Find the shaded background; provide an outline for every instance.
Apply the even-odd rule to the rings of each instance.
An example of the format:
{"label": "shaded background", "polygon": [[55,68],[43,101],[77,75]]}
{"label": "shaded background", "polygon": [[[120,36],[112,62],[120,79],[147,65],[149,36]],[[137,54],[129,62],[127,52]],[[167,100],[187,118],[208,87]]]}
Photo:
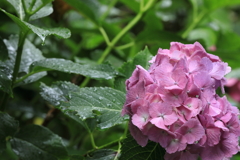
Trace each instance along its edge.
{"label": "shaded background", "polygon": [[[141,50],[147,46],[154,56],[157,52],[158,48],[170,48],[170,42],[175,41],[185,43],[193,43],[197,40],[203,45],[207,52],[218,56],[232,67],[233,72],[227,78],[240,78],[240,0],[234,0],[229,1],[219,0],[162,0],[160,1],[155,1],[153,7],[142,16],[141,20],[116,43],[110,53],[105,60],[111,64],[116,68],[120,67],[123,63],[131,59]],[[50,16],[30,22],[30,23],[40,27],[65,27],[70,29],[72,36],[68,39],[62,39],[51,36],[44,43],[34,34],[29,34],[28,39],[40,49],[45,57],[52,58],[64,58],[82,64],[96,63],[99,58],[107,46],[106,40],[99,30],[99,27],[103,27],[111,41],[136,15],[139,11],[139,2],[135,0],[79,0],[85,5],[79,6],[74,6],[67,0],[56,0],[52,3],[54,11]],[[85,77],[80,75],[63,73],[56,71],[49,71],[48,75],[35,83],[28,85],[19,87],[14,90],[14,99],[9,102],[10,107],[8,108],[7,112],[20,121],[20,126],[24,126],[31,123],[44,125],[63,138],[66,142],[69,152],[81,155],[91,148],[91,146],[88,134],[81,125],[66,117],[59,111],[42,99],[39,93],[39,89],[40,81],[48,85],[56,81],[69,81],[77,85],[81,84]],[[119,125],[112,128],[106,131],[97,130],[94,134],[97,144],[104,144],[120,137],[123,131],[123,126]],[[12,34],[18,34],[19,30],[18,26],[14,23],[4,13],[0,12],[0,39],[7,39]],[[240,86],[237,79],[226,88],[229,97],[232,103],[239,106],[240,96]],[[113,87],[113,80],[100,80],[102,81],[91,80],[87,86],[108,86]],[[5,1],[1,0],[0,7],[11,13],[15,13],[14,8]],[[11,151],[6,151],[0,157],[0,159],[7,159],[11,160],[15,158]],[[233,159],[238,160],[240,156],[236,155]]]}

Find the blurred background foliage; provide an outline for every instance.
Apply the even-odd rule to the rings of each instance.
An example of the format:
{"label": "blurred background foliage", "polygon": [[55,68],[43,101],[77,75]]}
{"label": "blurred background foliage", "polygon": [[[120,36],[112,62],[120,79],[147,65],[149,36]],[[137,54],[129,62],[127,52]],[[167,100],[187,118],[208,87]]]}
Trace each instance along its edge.
{"label": "blurred background foliage", "polygon": [[[29,34],[28,38],[38,49],[42,51],[44,57],[51,58],[64,58],[82,64],[96,64],[106,48],[110,47],[110,53],[104,60],[116,68],[120,67],[123,63],[131,59],[141,50],[147,46],[153,56],[157,53],[158,48],[170,48],[170,42],[175,41],[185,43],[193,43],[198,40],[205,48],[210,53],[217,55],[231,66],[234,71],[228,78],[240,78],[240,44],[240,0],[234,0],[229,1],[225,0],[157,0],[153,1],[153,5],[144,13],[140,15],[139,0],[54,0],[52,3],[53,9],[53,13],[49,16],[39,19],[30,21],[30,23],[41,27],[65,27],[71,30],[71,37],[68,39],[62,39],[55,37],[49,37],[43,42],[36,34]],[[66,116],[42,99],[39,93],[39,89],[40,81],[50,86],[54,81],[69,81],[79,86],[85,79],[85,77],[77,74],[69,74],[57,71],[49,71],[48,75],[35,83],[21,86],[14,89],[14,98],[9,102],[8,113],[20,121],[20,126],[24,126],[31,123],[45,126],[55,133],[61,136],[66,142],[69,153],[78,155],[82,155],[91,149],[90,138],[87,131],[80,125]],[[118,125],[106,131],[95,129],[94,136],[98,145],[104,144],[112,141],[120,137],[124,130],[124,126]],[[0,12],[0,34],[1,44],[3,39],[7,39],[12,34],[19,34],[19,27],[8,17],[2,12]],[[90,80],[87,86],[105,86],[114,87],[114,80]],[[135,25],[131,28],[111,46],[118,33],[134,19],[138,15],[140,16]],[[8,12],[17,15],[14,9],[6,0],[0,0],[0,7]],[[16,158],[10,150],[6,150],[0,157],[11,160]],[[0,51],[1,58],[6,58],[3,47]],[[232,159],[240,160],[240,156],[236,155]],[[238,102],[232,101],[238,106]],[[227,91],[231,91],[228,87]]]}

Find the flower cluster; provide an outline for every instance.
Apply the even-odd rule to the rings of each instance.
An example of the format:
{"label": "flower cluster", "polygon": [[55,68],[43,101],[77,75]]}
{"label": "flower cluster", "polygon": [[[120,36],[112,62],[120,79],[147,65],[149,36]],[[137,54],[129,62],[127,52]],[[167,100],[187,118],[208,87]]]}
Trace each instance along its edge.
{"label": "flower cluster", "polygon": [[185,45],[177,42],[172,42],[169,50],[165,49],[159,49],[158,54],[150,60],[151,65],[148,71],[138,65],[131,76],[126,82],[127,95],[126,96],[126,101],[123,108],[122,115],[128,114],[130,118],[129,128],[132,135],[139,145],[145,146],[149,140],[159,143],[166,151],[165,160],[183,160],[187,159],[196,160],[199,156],[204,160],[216,160],[227,159],[231,157],[239,151],[238,138],[240,136],[239,110],[228,102],[225,96],[221,97],[216,94],[216,89],[220,87],[224,94],[224,85],[227,81],[224,77],[231,69],[228,64],[221,61],[218,56],[207,53],[201,45],[197,42],[193,44],[189,44]]}

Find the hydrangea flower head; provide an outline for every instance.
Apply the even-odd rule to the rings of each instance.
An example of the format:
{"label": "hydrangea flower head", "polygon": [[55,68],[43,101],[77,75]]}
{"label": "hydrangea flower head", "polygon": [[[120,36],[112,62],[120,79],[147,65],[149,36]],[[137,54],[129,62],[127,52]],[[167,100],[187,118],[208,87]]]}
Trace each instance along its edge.
{"label": "hydrangea flower head", "polygon": [[224,76],[232,70],[227,63],[222,62],[218,56],[207,53],[198,41],[193,44],[184,44],[176,42],[172,42],[169,50],[165,49],[159,49],[157,55],[152,58],[150,68],[147,70],[138,65],[131,76],[126,82],[126,88],[127,92],[126,99],[121,115],[129,114],[130,118],[129,128],[132,135],[139,145],[145,146],[149,140],[159,143],[166,150],[165,159],[170,160],[180,159],[183,160],[191,158],[196,160],[199,156],[204,160],[213,160],[228,159],[239,151],[238,138],[240,134],[239,110],[228,102],[225,96],[221,97],[216,94],[216,89],[220,87],[223,94],[226,81]]}

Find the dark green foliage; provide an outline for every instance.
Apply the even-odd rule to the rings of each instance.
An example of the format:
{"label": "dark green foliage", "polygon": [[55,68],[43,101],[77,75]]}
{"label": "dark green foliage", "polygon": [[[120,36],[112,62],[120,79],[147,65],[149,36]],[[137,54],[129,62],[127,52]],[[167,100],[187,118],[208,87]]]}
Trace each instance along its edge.
{"label": "dark green foliage", "polygon": [[[232,67],[233,71],[227,78],[239,78],[240,44],[240,0],[187,0],[183,1],[171,0],[56,0],[0,0],[0,7],[0,123],[0,159],[7,160],[96,160],[162,160],[165,153],[164,149],[158,144],[149,141],[146,147],[140,147],[131,136],[126,136],[128,130],[127,125],[129,117],[121,117],[122,107],[125,102],[125,81],[131,76],[137,65],[141,65],[147,70],[149,66],[149,61],[157,52],[159,48],[169,49],[171,42],[175,41],[190,44],[198,41],[203,45],[207,52],[217,55]],[[235,160],[240,157],[234,156]]]}
{"label": "dark green foliage", "polygon": [[139,146],[133,137],[130,135],[129,134],[127,138],[123,140],[122,144],[121,153],[119,160],[152,160],[164,160],[163,155],[164,157],[165,151],[159,144],[154,142],[150,142],[144,147]]}
{"label": "dark green foliage", "polygon": [[0,112],[0,132],[1,130],[0,135],[0,155],[6,148],[6,140],[13,136],[16,132],[18,128],[18,121],[14,120],[14,118],[13,118],[6,113]]}

